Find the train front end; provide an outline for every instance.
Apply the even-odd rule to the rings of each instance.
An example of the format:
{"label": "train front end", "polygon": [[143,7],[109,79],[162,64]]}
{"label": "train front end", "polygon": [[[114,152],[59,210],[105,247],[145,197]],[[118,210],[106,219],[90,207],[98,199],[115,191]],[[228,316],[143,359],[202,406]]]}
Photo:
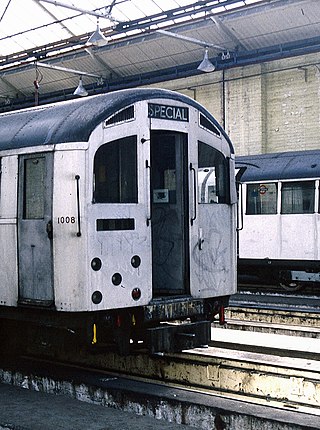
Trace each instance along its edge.
{"label": "train front end", "polygon": [[214,315],[220,313],[221,318],[229,296],[236,292],[236,196],[234,182],[234,160],[231,144],[220,127],[208,113],[186,98],[175,95],[168,98],[164,96],[137,101],[113,113],[92,133],[89,144],[88,163],[87,228],[89,277],[87,295],[88,310],[95,312],[96,319],[93,323],[97,341],[106,339],[109,332],[122,349],[132,343],[147,343],[151,352],[177,350],[207,344],[210,337],[210,324]]}

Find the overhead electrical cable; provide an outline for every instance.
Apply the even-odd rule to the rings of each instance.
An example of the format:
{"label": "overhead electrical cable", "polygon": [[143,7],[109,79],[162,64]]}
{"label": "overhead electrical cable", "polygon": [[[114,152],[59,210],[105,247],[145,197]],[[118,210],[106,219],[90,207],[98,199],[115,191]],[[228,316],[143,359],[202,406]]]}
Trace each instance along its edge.
{"label": "overhead electrical cable", "polygon": [[9,6],[11,2],[11,0],[9,0],[5,9],[0,19],[0,23],[1,22],[5,14],[6,13]]}

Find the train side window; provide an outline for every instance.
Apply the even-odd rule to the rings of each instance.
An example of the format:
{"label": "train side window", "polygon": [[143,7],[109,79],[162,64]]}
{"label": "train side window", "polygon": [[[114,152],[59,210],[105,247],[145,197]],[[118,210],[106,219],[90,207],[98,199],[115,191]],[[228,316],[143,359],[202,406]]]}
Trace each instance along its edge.
{"label": "train side window", "polygon": [[44,219],[45,186],[45,158],[43,157],[24,159],[24,178],[23,201],[23,219]]}
{"label": "train side window", "polygon": [[277,214],[277,183],[257,183],[255,184],[247,184],[247,196],[246,213],[247,215],[268,214]]}
{"label": "train side window", "polygon": [[228,203],[228,166],[227,161],[223,155],[218,151],[205,143],[199,142],[198,147],[198,187],[199,203]]}
{"label": "train side window", "polygon": [[314,213],[315,193],[315,181],[303,181],[299,182],[292,182],[282,183],[281,198],[281,214],[297,214]]}
{"label": "train side window", "polygon": [[136,136],[131,136],[109,142],[101,146],[96,152],[94,160],[94,189],[93,202],[98,203],[137,203],[138,196],[137,181],[137,140]]}

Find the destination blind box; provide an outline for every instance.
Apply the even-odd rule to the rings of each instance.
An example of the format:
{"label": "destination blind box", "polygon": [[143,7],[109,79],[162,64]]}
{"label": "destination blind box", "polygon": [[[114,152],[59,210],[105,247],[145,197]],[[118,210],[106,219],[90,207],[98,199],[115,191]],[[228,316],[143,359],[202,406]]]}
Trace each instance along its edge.
{"label": "destination blind box", "polygon": [[181,121],[189,122],[189,112],[188,108],[180,106],[174,106],[158,104],[150,103],[148,105],[148,118],[155,118],[168,120]]}

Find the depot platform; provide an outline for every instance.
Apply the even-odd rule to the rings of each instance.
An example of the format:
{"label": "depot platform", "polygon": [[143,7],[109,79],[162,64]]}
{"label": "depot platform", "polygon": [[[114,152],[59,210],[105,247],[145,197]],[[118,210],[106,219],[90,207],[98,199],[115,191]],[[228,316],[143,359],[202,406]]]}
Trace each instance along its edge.
{"label": "depot platform", "polygon": [[0,384],[0,430],[70,430],[124,430],[128,429],[133,430],[155,430],[159,429],[181,430],[186,428],[186,426],[177,424],[170,422],[119,410],[109,407],[102,407],[98,405],[90,404],[60,395],[48,394],[3,384]]}
{"label": "depot platform", "polygon": [[249,428],[264,430],[320,430],[319,415],[307,414],[266,405],[261,405],[233,399],[204,392],[178,388],[156,383],[149,383],[114,376],[105,372],[91,371],[51,363],[49,367],[40,365],[32,360],[19,361],[13,365],[12,361],[9,367],[2,361],[0,372],[0,430],[83,430],[131,430],[164,429],[179,430],[195,428],[199,430],[244,430]]}

